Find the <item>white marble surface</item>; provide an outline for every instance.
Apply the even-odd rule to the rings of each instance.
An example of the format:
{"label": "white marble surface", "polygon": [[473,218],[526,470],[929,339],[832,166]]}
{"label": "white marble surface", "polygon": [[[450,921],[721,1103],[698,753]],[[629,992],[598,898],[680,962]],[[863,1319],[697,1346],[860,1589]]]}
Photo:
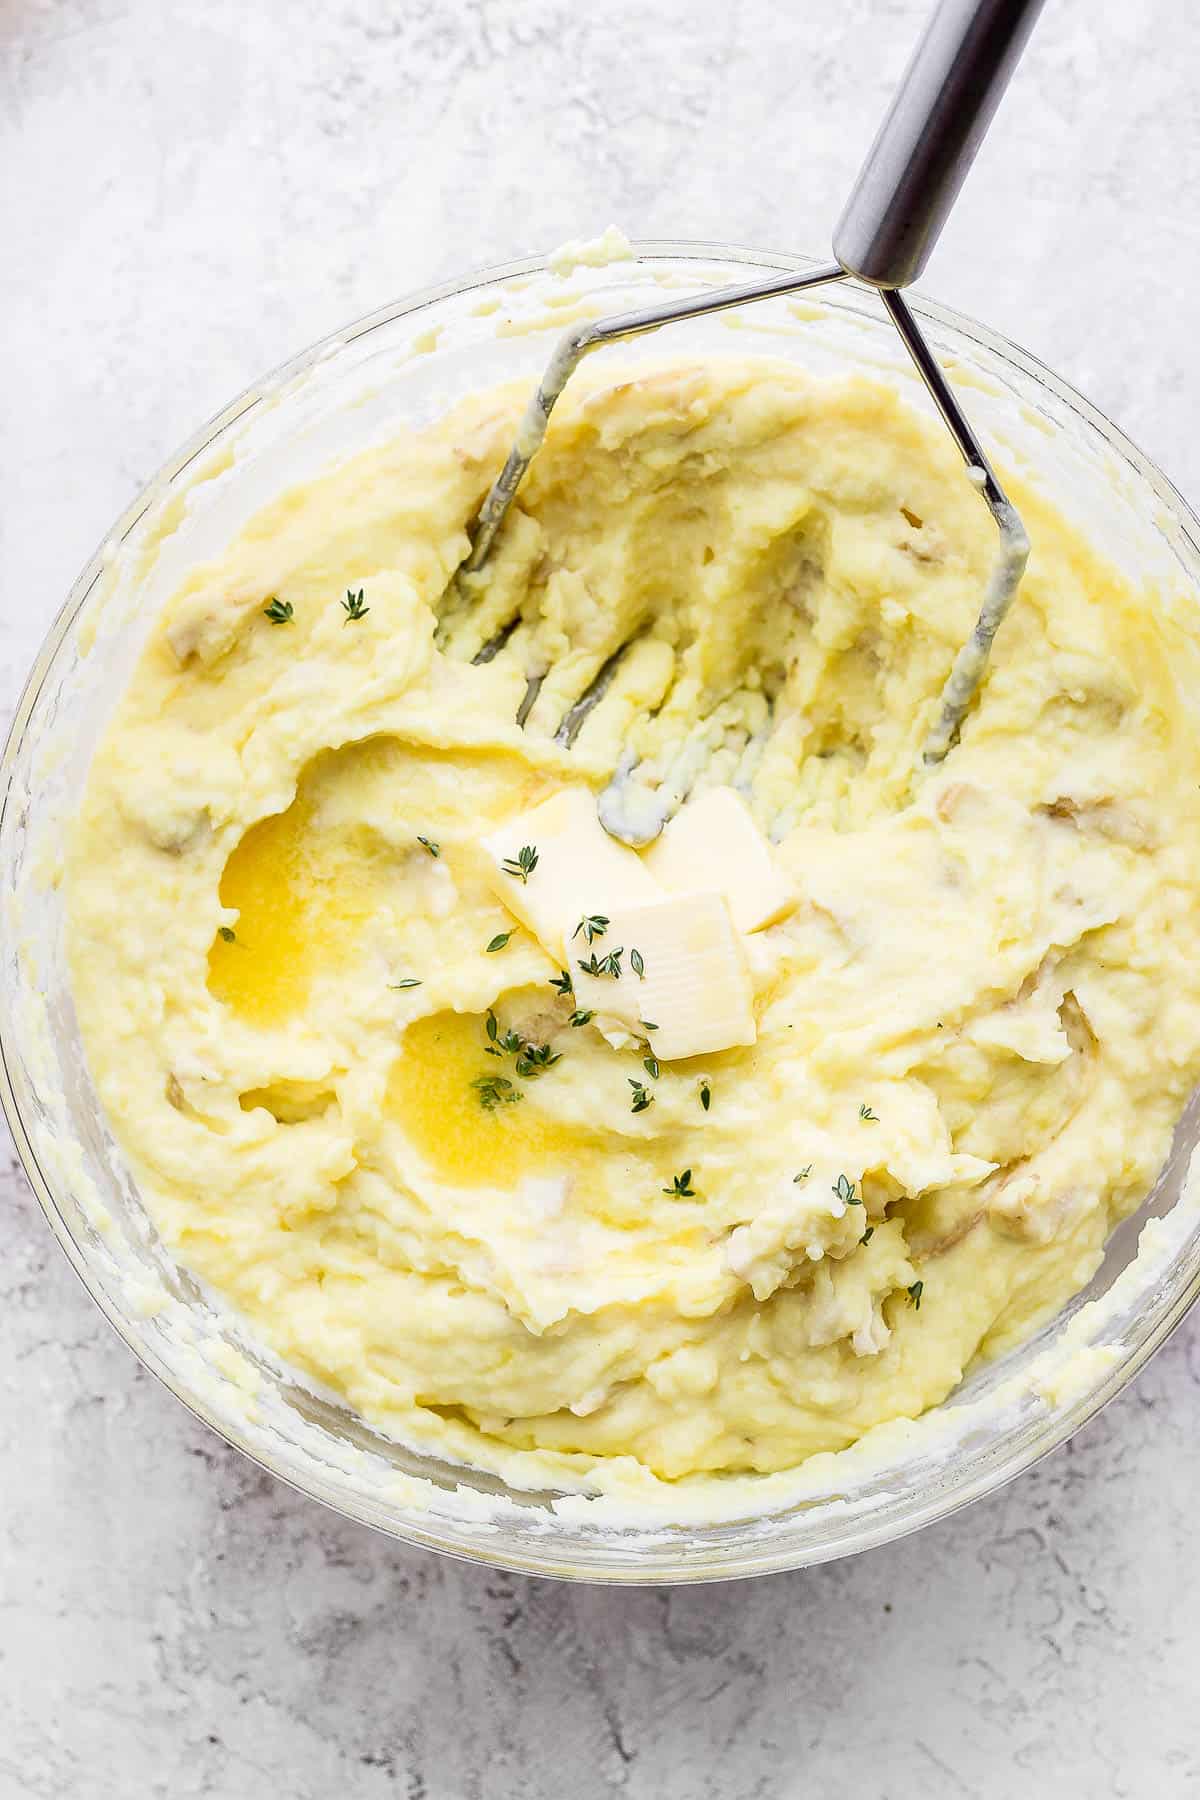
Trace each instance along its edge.
{"label": "white marble surface", "polygon": [[[0,1795],[109,1800],[170,1796],[455,1800],[460,1796],[846,1797],[1181,1796],[1200,1791],[1196,1701],[1200,1590],[1192,1527],[1200,1478],[1200,1320],[1185,1326],[1136,1385],[1070,1446],[1010,1489],[923,1535],[848,1563],[738,1586],[625,1594],[512,1578],[396,1547],[275,1485],[191,1420],[108,1332],[54,1248],[10,1154],[3,1172],[0,1326]],[[284,354],[407,288],[620,220],[627,230],[819,250],[924,10],[923,0],[616,0],[603,8],[561,0],[0,0],[0,706],[8,713],[33,650],[78,567],[139,483],[194,424]],[[1053,0],[932,269],[929,290],[991,320],[1081,385],[1198,498],[1196,293],[1200,290],[1200,22],[1176,0]]]}

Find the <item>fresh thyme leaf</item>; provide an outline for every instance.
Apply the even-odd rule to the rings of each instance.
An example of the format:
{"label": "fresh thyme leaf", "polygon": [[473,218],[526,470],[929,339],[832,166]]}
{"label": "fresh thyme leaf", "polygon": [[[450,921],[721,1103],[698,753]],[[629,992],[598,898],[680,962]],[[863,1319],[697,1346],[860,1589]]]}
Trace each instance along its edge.
{"label": "fresh thyme leaf", "polygon": [[226,926],[221,926],[218,930],[218,934],[224,942],[232,944],[236,941],[236,932],[232,927]]}
{"label": "fresh thyme leaf", "polygon": [[596,937],[604,935],[609,923],[609,917],[601,915],[584,915],[572,934],[572,939],[583,933],[585,937],[585,941],[590,945]]}
{"label": "fresh thyme leaf", "polygon": [[623,953],[623,947],[617,947],[602,958],[598,959],[594,951],[587,961],[579,960],[578,965],[583,972],[594,977],[608,976],[617,979],[621,975],[620,959]]}
{"label": "fresh thyme leaf", "polygon": [[561,1053],[554,1052],[549,1043],[538,1046],[525,1044],[515,1065],[516,1073],[523,1078],[534,1078],[561,1060]]}
{"label": "fresh thyme leaf", "polygon": [[590,1022],[595,1014],[589,1010],[576,1010],[571,1015],[568,1022],[570,1026],[576,1028],[584,1026]]}
{"label": "fresh thyme leaf", "polygon": [[440,855],[440,844],[424,836],[418,835],[417,841],[428,853],[432,858],[437,859]]}
{"label": "fresh thyme leaf", "polygon": [[874,1234],[875,1227],[871,1225],[867,1227],[859,1241],[859,1246],[866,1246]]}
{"label": "fresh thyme leaf", "polygon": [[495,935],[486,947],[486,953],[495,953],[506,947],[513,933],[509,931]]}
{"label": "fresh thyme leaf", "polygon": [[856,1183],[850,1180],[843,1172],[838,1178],[833,1190],[836,1196],[847,1205],[863,1205],[863,1201],[856,1192]]}
{"label": "fresh thyme leaf", "polygon": [[539,858],[537,848],[531,845],[526,845],[521,847],[517,857],[504,859],[502,865],[503,871],[521,880],[523,885],[527,884],[529,876],[537,866]]}
{"label": "fresh thyme leaf", "polygon": [[562,995],[567,996],[573,994],[573,980],[568,970],[562,970],[559,976],[551,978],[550,985]]}
{"label": "fresh thyme leaf", "polygon": [[273,597],[263,609],[264,616],[275,625],[293,621],[294,615],[294,609],[291,602]]}
{"label": "fresh thyme leaf", "polygon": [[631,1113],[637,1114],[646,1110],[653,1104],[654,1097],[643,1082],[634,1078],[627,1078],[632,1091]]}
{"label": "fresh thyme leaf", "polygon": [[345,623],[361,619],[371,609],[364,601],[364,590],[360,587],[356,595],[352,590],[347,590],[347,597],[341,604],[346,614]]}
{"label": "fresh thyme leaf", "polygon": [[394,991],[410,989],[423,985],[419,978],[407,977],[396,983],[388,984],[390,990]]}
{"label": "fresh thyme leaf", "polygon": [[711,1103],[712,1091],[710,1083],[706,1079],[701,1081],[699,1089],[700,1104],[705,1112],[709,1111]]}
{"label": "fresh thyme leaf", "polygon": [[518,1103],[522,1097],[512,1081],[505,1077],[500,1076],[482,1075],[472,1080],[471,1087],[475,1091],[484,1110],[491,1112],[501,1105]]}
{"label": "fresh thyme leaf", "polygon": [[525,1041],[515,1030],[509,1029],[501,1035],[497,1018],[494,1011],[489,1010],[485,1023],[486,1034],[489,1040],[484,1053],[497,1057],[520,1054],[525,1049]]}
{"label": "fresh thyme leaf", "polygon": [[688,1168],[673,1178],[672,1185],[660,1191],[673,1197],[695,1197],[695,1190],[691,1185],[692,1170]]}
{"label": "fresh thyme leaf", "polygon": [[862,1103],[859,1109],[859,1118],[865,1122],[878,1122],[878,1116],[868,1103]]}
{"label": "fresh thyme leaf", "polygon": [[661,1072],[660,1064],[652,1053],[646,1056],[643,1061],[643,1066],[651,1077],[653,1079],[659,1079]]}
{"label": "fresh thyme leaf", "polygon": [[630,948],[630,964],[633,971],[640,979],[644,979],[645,971],[644,960],[640,951],[636,948]]}
{"label": "fresh thyme leaf", "polygon": [[813,1166],[811,1163],[798,1172],[793,1178],[794,1183],[798,1184],[803,1182],[811,1175]]}
{"label": "fresh thyme leaf", "polygon": [[921,1299],[924,1285],[922,1280],[917,1280],[906,1289],[909,1299],[915,1310],[920,1311]]}
{"label": "fresh thyme leaf", "polygon": [[643,1019],[640,1022],[642,1030],[646,1032],[654,1032],[660,1028],[657,1024]]}

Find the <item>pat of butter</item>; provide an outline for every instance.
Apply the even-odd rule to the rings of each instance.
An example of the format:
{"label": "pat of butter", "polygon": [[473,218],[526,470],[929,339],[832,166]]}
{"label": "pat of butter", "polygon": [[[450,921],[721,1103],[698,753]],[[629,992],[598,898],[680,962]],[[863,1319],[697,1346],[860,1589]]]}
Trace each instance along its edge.
{"label": "pat of butter", "polygon": [[730,787],[717,787],[685,803],[644,856],[646,867],[663,888],[672,893],[717,892],[726,899],[734,925],[743,933],[755,932],[776,922],[797,905],[798,892],[778,866],[766,840],[740,796]]}
{"label": "pat of butter", "polygon": [[[648,904],[613,906],[605,933],[581,949],[577,939],[570,964],[578,1007],[595,1012],[597,1025],[613,1042],[645,1038],[659,1059],[674,1060],[756,1042],[752,989],[741,944],[722,895],[709,893],[663,897]],[[599,969],[619,950],[618,973],[588,974],[581,965],[594,957]]]}
{"label": "pat of butter", "polygon": [[[584,786],[564,790],[508,821],[482,839],[489,884],[503,905],[535,935],[554,959],[564,965],[571,936],[584,914],[608,916],[617,907],[661,898],[661,890],[637,853],[610,837],[598,820],[594,793]],[[526,845],[536,851],[537,862],[524,881],[511,870]]]}

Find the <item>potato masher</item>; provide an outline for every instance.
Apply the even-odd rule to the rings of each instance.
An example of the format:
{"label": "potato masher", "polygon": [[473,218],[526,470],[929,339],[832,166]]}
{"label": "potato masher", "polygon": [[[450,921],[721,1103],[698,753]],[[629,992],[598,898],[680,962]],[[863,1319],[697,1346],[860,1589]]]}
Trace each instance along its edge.
{"label": "potato masher", "polygon": [[[1043,4],[1043,0],[939,0],[862,168],[833,235],[833,264],[732,286],[573,326],[561,337],[522,418],[517,437],[473,524],[471,548],[461,571],[471,575],[482,569],[526,471],[545,437],[552,408],[584,356],[603,345],[646,334],[664,325],[854,277],[876,288],[999,530],[1000,547],[971,638],[959,650],[943,688],[938,714],[922,748],[922,763],[934,765],[946,757],[979,684],[993,640],[1015,596],[1030,552],[1026,531],[900,291],[922,273]],[[621,802],[620,785],[630,771],[624,767],[600,798],[600,817],[611,834],[638,845],[654,837],[687,789],[656,793],[655,805],[632,812]],[[603,692],[599,684],[570,713],[572,736],[580,721],[580,707]]]}

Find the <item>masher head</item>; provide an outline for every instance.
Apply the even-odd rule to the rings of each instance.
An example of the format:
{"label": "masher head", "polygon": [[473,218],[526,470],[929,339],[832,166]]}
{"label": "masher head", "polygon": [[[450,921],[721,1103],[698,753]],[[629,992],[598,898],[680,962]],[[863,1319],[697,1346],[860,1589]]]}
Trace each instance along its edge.
{"label": "masher head", "polygon": [[[958,652],[944,684],[937,713],[921,751],[922,767],[940,764],[951,747],[983,677],[994,637],[1015,597],[1030,550],[1024,528],[906,301],[897,290],[882,289],[879,296],[963,458],[967,474],[995,521],[1001,541],[972,635]],[[534,456],[543,444],[555,405],[582,360],[599,347],[643,335],[667,324],[845,280],[846,270],[834,264],[709,292],[574,326],[562,336],[529,402],[505,462],[487,494],[474,525],[470,552],[461,568],[472,592],[478,595],[488,558]],[[610,834],[634,846],[650,842],[685,798],[706,763],[712,736],[709,721],[697,721],[697,730],[668,769],[655,771],[651,780],[626,758],[599,798],[599,816]],[[569,747],[590,709],[602,698],[614,669],[605,665],[566,714],[555,736]],[[524,725],[545,676],[532,676],[517,718]],[[478,651],[476,660],[487,661],[502,645],[503,633]]]}

